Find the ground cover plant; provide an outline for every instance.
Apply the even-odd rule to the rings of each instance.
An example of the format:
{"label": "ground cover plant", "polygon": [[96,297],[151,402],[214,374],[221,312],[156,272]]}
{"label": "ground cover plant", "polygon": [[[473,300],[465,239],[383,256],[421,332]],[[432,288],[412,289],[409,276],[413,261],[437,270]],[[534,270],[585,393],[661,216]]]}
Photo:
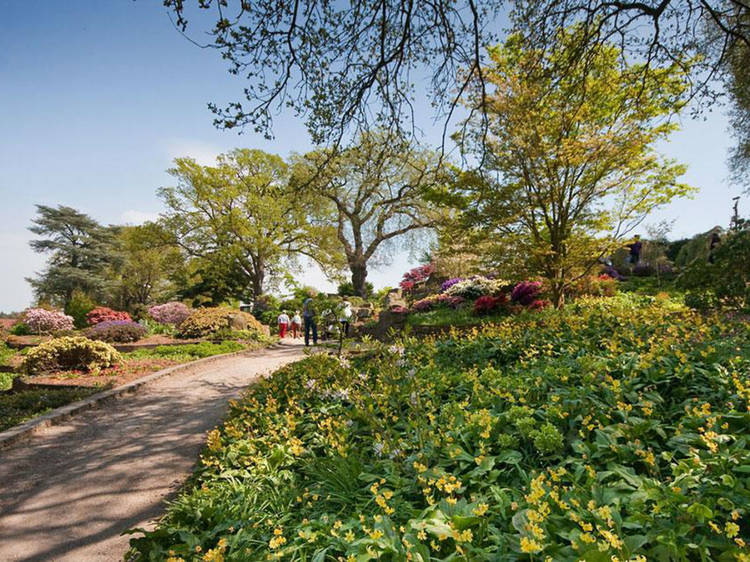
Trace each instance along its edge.
{"label": "ground cover plant", "polygon": [[0,431],[4,431],[35,417],[46,413],[53,409],[87,397],[100,390],[96,388],[81,387],[75,388],[45,389],[31,390],[10,394],[6,393],[0,393]]}
{"label": "ground cover plant", "polygon": [[523,313],[466,334],[384,346],[368,358],[347,361],[319,355],[276,372],[234,405],[227,423],[210,434],[194,484],[179,496],[158,528],[131,542],[137,554],[145,560],[408,560],[745,560],[750,556],[748,516],[750,501],[750,412],[750,331],[746,323],[697,314],[667,299],[622,295],[605,299],[584,298],[565,309]]}

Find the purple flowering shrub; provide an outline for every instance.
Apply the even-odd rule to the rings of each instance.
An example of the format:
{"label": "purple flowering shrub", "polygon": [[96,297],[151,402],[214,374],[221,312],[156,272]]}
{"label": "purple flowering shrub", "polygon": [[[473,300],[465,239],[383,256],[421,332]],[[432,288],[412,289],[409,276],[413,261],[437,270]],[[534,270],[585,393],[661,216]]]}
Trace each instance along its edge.
{"label": "purple flowering shrub", "polygon": [[461,277],[457,277],[446,280],[442,283],[441,288],[441,292],[445,292],[449,289],[454,285],[465,280],[465,278]]}
{"label": "purple flowering shrub", "polygon": [[511,298],[512,302],[520,304],[524,306],[530,306],[536,300],[542,289],[542,284],[538,281],[522,281],[514,287],[511,293]]}
{"label": "purple flowering shrub", "polygon": [[59,311],[40,308],[31,308],[25,312],[22,321],[35,333],[45,333],[74,330],[74,321],[72,317]]}
{"label": "purple flowering shrub", "polygon": [[178,327],[191,313],[191,309],[181,302],[173,301],[164,304],[152,306],[148,310],[149,315],[157,322],[163,324],[170,324]]}
{"label": "purple flowering shrub", "polygon": [[86,336],[90,339],[113,343],[127,343],[137,341],[145,336],[147,332],[146,328],[138,323],[128,320],[115,320],[111,321],[103,321],[93,326],[86,331]]}

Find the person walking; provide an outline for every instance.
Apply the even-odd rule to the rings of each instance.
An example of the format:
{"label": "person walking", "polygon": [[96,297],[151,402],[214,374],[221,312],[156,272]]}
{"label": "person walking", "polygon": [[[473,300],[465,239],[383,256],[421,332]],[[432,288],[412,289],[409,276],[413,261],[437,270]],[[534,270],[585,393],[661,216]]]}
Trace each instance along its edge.
{"label": "person walking", "polygon": [[715,263],[715,251],[720,244],[721,238],[719,233],[715,228],[710,237],[708,262],[712,264]]}
{"label": "person walking", "polygon": [[313,300],[314,293],[309,296],[304,302],[303,307],[304,332],[305,346],[309,346],[311,331],[312,333],[313,345],[317,345],[318,337],[316,318],[316,313]]}
{"label": "person walking", "polygon": [[279,337],[283,339],[286,335],[290,321],[289,317],[286,312],[287,311],[283,311],[278,317],[277,321],[279,330]]}
{"label": "person walking", "polygon": [[342,307],[341,314],[339,319],[344,336],[345,337],[349,337],[350,322],[353,314],[351,304],[348,299],[344,299],[342,303]]}
{"label": "person walking", "polygon": [[642,243],[639,235],[635,235],[633,243],[626,246],[629,248],[629,261],[631,265],[635,265],[639,263],[642,247]]}
{"label": "person walking", "polygon": [[295,340],[297,337],[302,325],[302,319],[300,315],[299,311],[295,311],[295,312],[291,320],[291,326],[292,336]]}

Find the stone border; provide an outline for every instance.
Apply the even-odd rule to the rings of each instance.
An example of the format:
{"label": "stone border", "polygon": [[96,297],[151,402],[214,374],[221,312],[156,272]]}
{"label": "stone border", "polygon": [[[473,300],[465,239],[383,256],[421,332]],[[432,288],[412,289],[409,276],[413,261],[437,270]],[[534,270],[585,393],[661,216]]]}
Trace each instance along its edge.
{"label": "stone border", "polygon": [[135,392],[144,386],[166,376],[188,370],[223,359],[238,356],[252,356],[269,349],[277,349],[285,346],[278,342],[262,348],[253,350],[247,350],[212,356],[166,368],[118,387],[97,393],[87,398],[60,407],[0,433],[0,450],[5,448],[22,440],[30,437],[46,427],[58,424],[83,411],[94,408],[104,403]]}

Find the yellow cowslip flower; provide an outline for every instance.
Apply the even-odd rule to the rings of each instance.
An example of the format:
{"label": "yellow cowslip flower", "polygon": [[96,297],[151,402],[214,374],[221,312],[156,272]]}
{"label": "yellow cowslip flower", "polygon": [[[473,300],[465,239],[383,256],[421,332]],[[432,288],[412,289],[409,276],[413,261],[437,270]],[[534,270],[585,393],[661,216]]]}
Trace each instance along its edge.
{"label": "yellow cowslip flower", "polygon": [[736,536],[738,534],[739,530],[739,526],[735,523],[731,522],[727,522],[725,525],[725,533],[728,538],[732,538]]}
{"label": "yellow cowslip flower", "polygon": [[382,537],[383,533],[380,529],[376,529],[372,531],[369,534],[372,539],[376,540]]}
{"label": "yellow cowslip flower", "polygon": [[484,503],[480,503],[480,504],[476,506],[473,510],[473,514],[480,517],[484,515],[488,510],[488,504]]}
{"label": "yellow cowslip flower", "polygon": [[424,530],[419,530],[417,534],[418,539],[423,541],[427,539],[427,536]]}
{"label": "yellow cowslip flower", "polygon": [[355,536],[353,532],[350,530],[346,533],[345,538],[345,540],[348,542],[352,542],[355,540]]}
{"label": "yellow cowslip flower", "polygon": [[538,542],[534,540],[527,537],[522,537],[520,540],[520,547],[523,553],[536,553],[542,550],[543,546]]}

